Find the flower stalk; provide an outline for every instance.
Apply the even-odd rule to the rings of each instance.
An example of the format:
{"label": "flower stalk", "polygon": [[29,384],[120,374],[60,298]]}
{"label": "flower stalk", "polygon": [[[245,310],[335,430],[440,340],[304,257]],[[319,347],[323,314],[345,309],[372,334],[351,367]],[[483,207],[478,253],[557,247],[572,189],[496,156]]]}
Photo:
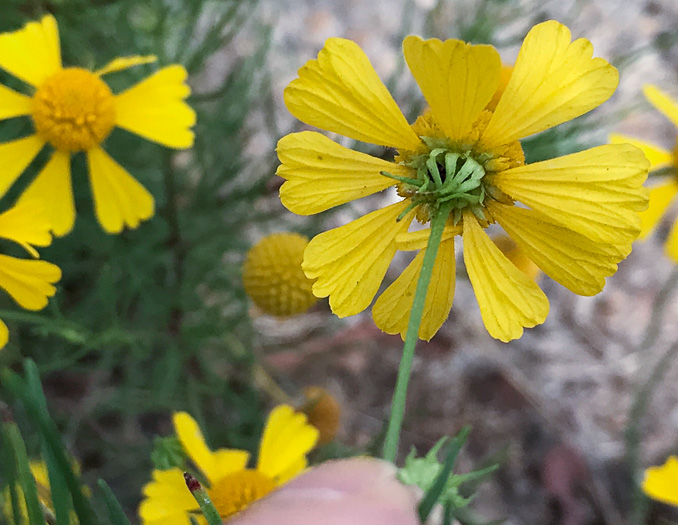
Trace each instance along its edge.
{"label": "flower stalk", "polygon": [[205,490],[197,479],[189,473],[185,472],[183,474],[187,487],[198,504],[208,524],[209,525],[222,525],[223,522],[219,513]]}
{"label": "flower stalk", "polygon": [[431,231],[424,256],[411,311],[395,388],[392,400],[391,411],[383,449],[383,456],[387,461],[395,462],[404,415],[409,380],[425,304],[426,297],[439,247],[446,222],[454,206],[454,203],[446,202],[439,207],[437,212],[431,221]]}

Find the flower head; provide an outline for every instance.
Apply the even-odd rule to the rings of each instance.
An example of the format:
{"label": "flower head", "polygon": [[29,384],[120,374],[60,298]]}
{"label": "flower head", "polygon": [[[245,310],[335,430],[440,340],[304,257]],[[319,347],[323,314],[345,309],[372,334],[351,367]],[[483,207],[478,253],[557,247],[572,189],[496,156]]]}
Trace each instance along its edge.
{"label": "flower head", "polygon": [[643,184],[649,167],[641,151],[631,145],[608,145],[526,166],[520,139],[590,112],[610,97],[618,83],[617,70],[601,58],[592,58],[592,44],[584,39],[572,40],[568,28],[553,20],[534,26],[525,39],[513,69],[503,68],[498,52],[491,46],[408,36],[403,45],[405,58],[430,107],[410,126],[360,48],[352,41],[331,37],[316,59],[307,62],[285,91],[285,102],[292,114],[308,124],[355,139],[397,149],[393,163],[345,148],[317,132],[306,131],[281,138],[277,149],[281,164],[276,173],[286,180],[280,191],[283,204],[295,213],[307,216],[394,186],[402,200],[313,238],[305,251],[303,269],[314,280],[313,293],[319,297],[329,296],[331,309],[342,318],[366,309],[374,298],[397,250],[419,251],[411,263],[374,303],[373,316],[381,330],[404,334],[431,229],[409,232],[413,219],[426,224],[441,213],[446,221],[426,299],[419,338],[430,339],[448,316],[452,304],[455,282],[454,236],[463,236],[463,256],[486,328],[493,337],[506,341],[520,337],[524,329],[544,322],[550,305],[538,285],[511,263],[485,232],[486,227],[496,222],[546,274],[579,295],[593,295],[601,291],[606,277],[615,273],[618,262],[628,255],[641,226],[638,214],[648,203]]}
{"label": "flower head", "polygon": [[[21,258],[0,254],[0,288],[4,289],[18,305],[27,310],[37,311],[43,309],[48,303],[48,298],[54,296],[57,290],[54,284],[61,279],[61,271],[59,267],[47,261]],[[22,200],[15,206],[0,214],[0,237],[14,242],[20,245],[34,257],[39,257],[35,247],[44,247],[51,244],[50,223],[43,213],[40,204],[33,201]],[[4,322],[0,319],[0,348],[5,346],[9,339],[9,331]]]}
{"label": "flower head", "polygon": [[332,442],[335,438],[339,430],[341,423],[341,405],[337,400],[327,389],[317,386],[308,386],[303,389],[303,394],[306,400],[301,410],[308,416],[308,422],[316,428],[319,432],[318,445],[323,445]]}
{"label": "flower head", "polygon": [[301,266],[304,252],[309,240],[305,236],[293,233],[274,233],[263,238],[250,249],[243,267],[243,280],[246,293],[261,310],[268,314],[278,316],[291,316],[303,313],[317,301],[311,290],[312,282],[304,273]]}
{"label": "flower head", "polygon": [[[664,214],[674,201],[678,191],[678,136],[676,136],[676,146],[670,151],[656,145],[621,134],[611,134],[610,141],[617,144],[626,143],[634,145],[642,150],[650,162],[650,173],[669,168],[673,169],[670,175],[653,177],[653,182],[650,188],[648,208],[641,215],[641,230],[639,238],[644,239],[653,232]],[[643,89],[645,96],[649,102],[678,128],[678,103],[657,87],[647,84]],[[678,262],[678,220],[673,224],[666,243],[666,253],[674,262]]]}
{"label": "flower head", "polygon": [[93,72],[82,68],[62,66],[58,30],[55,19],[49,15],[38,22],[31,22],[18,31],[0,34],[0,67],[30,86],[33,95],[25,95],[0,84],[0,120],[26,115],[31,118],[35,131],[33,135],[0,144],[0,155],[5,161],[0,187],[0,193],[10,187],[47,143],[53,151],[49,160],[23,194],[21,199],[43,203],[55,235],[65,235],[74,227],[75,209],[70,173],[71,155],[83,151],[86,155],[97,218],[103,229],[110,233],[118,233],[125,227],[134,228],[154,214],[154,199],[146,189],[103,150],[103,143],[116,126],[171,148],[189,148],[193,142],[191,127],[195,122],[195,113],[184,101],[191,89],[185,84],[186,72],[182,66],[172,65],[159,70],[141,82],[115,95],[101,77],[107,74],[157,60],[152,56],[135,56],[115,59],[103,68]]}
{"label": "flower head", "polygon": [[[289,405],[279,405],[269,415],[264,431],[255,468],[247,468],[250,456],[246,451],[230,449],[220,449],[214,452],[209,449],[196,422],[185,412],[175,413],[173,420],[176,433],[188,456],[200,471],[202,477],[207,483],[209,496],[223,519],[239,512],[285,483],[305,469],[307,465],[306,454],[315,446],[318,436],[317,430],[307,423],[305,415],[297,413]],[[152,481],[144,487],[144,499],[138,511],[144,525],[189,525],[191,515],[199,516],[199,506],[187,489],[181,469],[174,468],[167,470],[154,470]]]}
{"label": "flower head", "polygon": [[678,507],[678,457],[674,456],[670,456],[667,460],[664,465],[657,467],[651,467],[646,470],[644,479],[642,484],[642,488],[646,495],[655,500]]}
{"label": "flower head", "polygon": [[[36,483],[38,497],[39,501],[45,512],[54,514],[54,506],[52,498],[52,491],[47,466],[45,462],[40,460],[32,460],[29,464],[30,471]],[[12,507],[9,491],[9,487],[2,493],[3,510],[8,524],[13,522],[14,511]],[[19,502],[19,513],[28,523],[28,514],[21,487],[17,487],[18,498]],[[76,514],[72,513],[70,517],[70,522],[75,524],[79,523]],[[79,464],[74,460],[72,466],[76,473],[79,472]]]}

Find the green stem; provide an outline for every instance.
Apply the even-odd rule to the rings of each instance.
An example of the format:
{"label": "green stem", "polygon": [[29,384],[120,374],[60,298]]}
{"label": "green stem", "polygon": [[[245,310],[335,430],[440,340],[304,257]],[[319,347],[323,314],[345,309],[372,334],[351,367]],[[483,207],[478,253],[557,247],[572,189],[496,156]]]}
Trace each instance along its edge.
{"label": "green stem", "polygon": [[395,389],[392,400],[391,413],[385,438],[383,450],[383,456],[387,461],[395,462],[404,414],[409,380],[425,303],[428,288],[431,280],[432,272],[446,221],[452,209],[452,205],[446,204],[439,208],[438,212],[431,221],[431,230],[422,265],[410,314],[403,352],[399,367]]}
{"label": "green stem", "polygon": [[208,524],[209,525],[222,525],[223,523],[218,511],[215,507],[208,495],[197,479],[187,472],[184,472],[184,477],[187,487],[198,504]]}

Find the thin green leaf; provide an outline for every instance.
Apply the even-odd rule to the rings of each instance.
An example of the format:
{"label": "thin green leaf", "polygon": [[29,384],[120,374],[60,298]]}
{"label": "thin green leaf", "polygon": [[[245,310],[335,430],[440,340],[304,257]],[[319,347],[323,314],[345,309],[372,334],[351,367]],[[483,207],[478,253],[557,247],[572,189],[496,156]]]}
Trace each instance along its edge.
{"label": "thin green leaf", "polygon": [[104,497],[105,504],[108,510],[109,521],[114,525],[131,525],[125,514],[120,504],[111,489],[103,479],[98,479],[98,485]]}
{"label": "thin green leaf", "polygon": [[72,502],[65,478],[58,465],[51,450],[43,443],[42,450],[43,458],[47,466],[52,501],[56,522],[60,525],[70,525],[70,521],[72,509]]}

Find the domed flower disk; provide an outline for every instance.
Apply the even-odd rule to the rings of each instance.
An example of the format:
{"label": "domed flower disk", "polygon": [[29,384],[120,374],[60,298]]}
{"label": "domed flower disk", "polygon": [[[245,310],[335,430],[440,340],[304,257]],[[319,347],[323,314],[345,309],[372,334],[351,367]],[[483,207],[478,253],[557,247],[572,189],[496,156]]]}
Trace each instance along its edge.
{"label": "domed flower disk", "polygon": [[428,340],[437,332],[451,310],[455,285],[455,236],[463,237],[463,257],[488,333],[506,342],[521,336],[524,328],[543,323],[550,307],[547,298],[535,281],[515,266],[492,241],[484,229],[496,222],[545,274],[579,295],[596,295],[628,254],[640,230],[639,212],[647,208],[647,192],[643,187],[649,163],[639,148],[626,144],[606,145],[527,166],[519,140],[585,114],[610,98],[618,83],[618,71],[602,58],[592,58],[593,48],[587,39],[572,40],[569,29],[554,20],[534,26],[526,36],[513,69],[504,68],[495,47],[408,36],[403,43],[404,58],[430,107],[410,126],[360,47],[350,40],[330,37],[316,59],[308,61],[283,93],[290,113],[305,123],[364,142],[397,149],[393,163],[348,149],[313,130],[290,134],[280,139],[277,149],[281,164],[276,173],[285,180],[280,192],[283,205],[300,216],[314,214],[394,186],[402,200],[312,238],[305,251],[303,267],[317,297],[328,297],[332,311],[341,317],[357,314],[370,306],[397,250],[419,251],[411,263],[375,302],[372,312],[375,322],[384,332],[405,334],[431,228],[409,232],[413,219],[428,225],[442,216],[444,226],[426,298],[419,337]]}
{"label": "domed flower disk", "polygon": [[117,58],[94,73],[80,67],[62,67],[58,29],[54,18],[48,15],[38,22],[32,22],[16,32],[0,34],[0,68],[29,85],[32,97],[0,85],[0,120],[21,116],[30,116],[36,133],[10,142],[0,144],[0,156],[3,160],[3,169],[0,175],[0,193],[5,193],[47,143],[53,151],[49,160],[20,198],[40,203],[46,210],[55,234],[61,236],[73,230],[75,211],[70,171],[71,156],[79,151],[86,154],[90,180],[97,218],[103,229],[110,233],[119,233],[125,227],[134,228],[154,214],[154,200],[151,193],[103,150],[104,141],[116,126],[155,142],[177,149],[190,148],[193,143],[192,127],[195,122],[195,113],[184,101],[191,91],[185,83],[187,74],[182,66],[170,64],[125,91],[115,94],[103,80],[103,76],[134,66],[155,61],[154,56]]}

